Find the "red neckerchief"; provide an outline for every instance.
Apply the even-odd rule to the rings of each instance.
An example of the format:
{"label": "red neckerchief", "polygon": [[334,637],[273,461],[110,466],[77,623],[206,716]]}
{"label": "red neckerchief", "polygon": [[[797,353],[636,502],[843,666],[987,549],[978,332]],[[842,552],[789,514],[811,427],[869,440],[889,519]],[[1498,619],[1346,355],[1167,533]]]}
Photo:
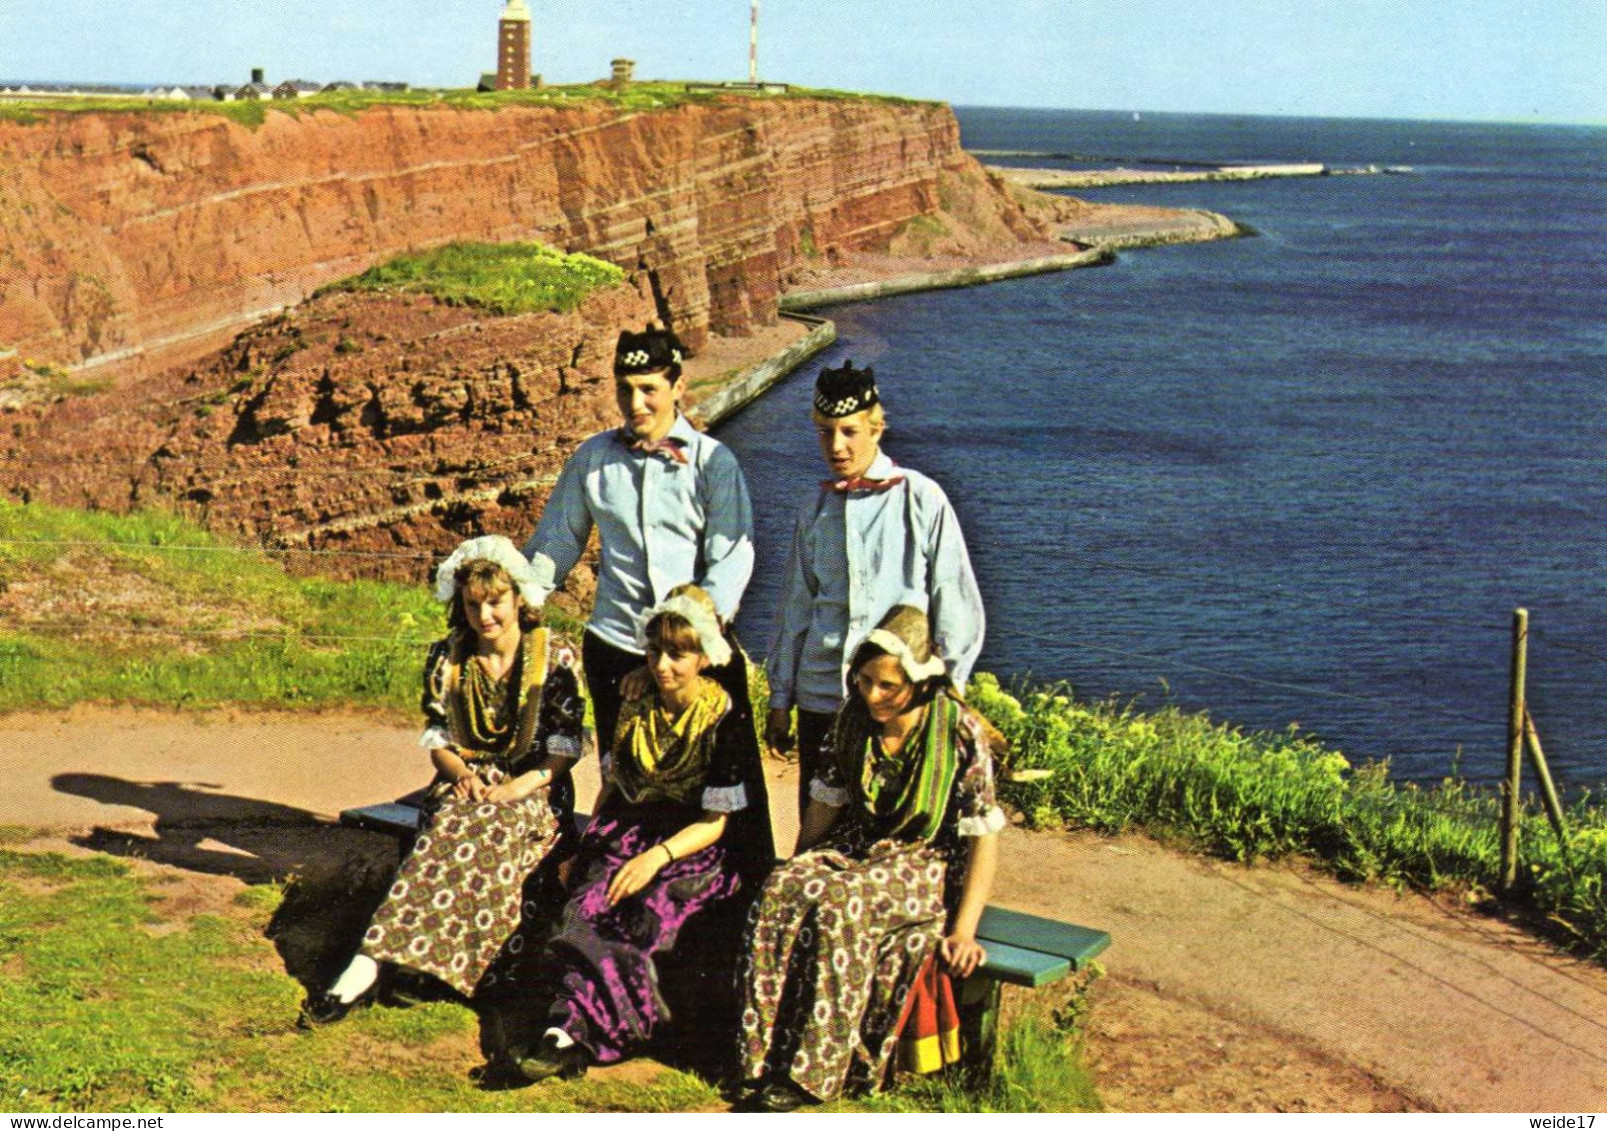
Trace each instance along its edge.
{"label": "red neckerchief", "polygon": [[666,436],[656,441],[637,440],[630,432],[621,429],[621,438],[628,448],[637,452],[662,455],[681,465],[688,464],[688,457],[684,451],[686,440],[672,436]]}
{"label": "red neckerchief", "polygon": [[899,474],[895,474],[883,479],[872,479],[864,477],[850,477],[838,480],[822,480],[822,487],[844,494],[857,491],[880,492],[891,488],[903,482],[905,477]]}

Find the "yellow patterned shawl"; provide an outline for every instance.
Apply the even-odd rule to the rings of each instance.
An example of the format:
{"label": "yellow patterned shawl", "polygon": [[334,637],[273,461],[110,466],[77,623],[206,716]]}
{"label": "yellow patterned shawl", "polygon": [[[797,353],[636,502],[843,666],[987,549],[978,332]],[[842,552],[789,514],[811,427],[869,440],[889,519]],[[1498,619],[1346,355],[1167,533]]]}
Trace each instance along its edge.
{"label": "yellow patterned shawl", "polygon": [[549,629],[539,628],[523,633],[519,657],[502,684],[493,683],[473,659],[473,642],[468,633],[453,635],[449,662],[444,668],[441,700],[447,708],[453,740],[472,761],[491,760],[511,776],[527,771],[540,714],[541,692],[548,673]]}
{"label": "yellow patterned shawl", "polygon": [[662,705],[656,687],[650,684],[642,695],[622,705],[613,750],[614,780],[628,802],[670,801],[693,806],[700,806],[719,724],[731,706],[729,696],[714,680],[705,678],[703,688],[696,699],[675,719]]}

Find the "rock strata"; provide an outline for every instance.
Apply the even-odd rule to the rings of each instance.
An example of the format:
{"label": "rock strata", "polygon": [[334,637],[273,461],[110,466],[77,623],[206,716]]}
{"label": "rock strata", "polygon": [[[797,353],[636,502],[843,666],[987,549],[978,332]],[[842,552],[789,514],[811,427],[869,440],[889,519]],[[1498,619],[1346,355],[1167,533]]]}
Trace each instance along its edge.
{"label": "rock strata", "polygon": [[182,511],[228,539],[290,550],[340,551],[334,554],[290,555],[295,563],[338,575],[420,579],[429,562],[466,536],[491,531],[525,537],[561,464],[576,442],[615,420],[610,374],[613,343],[621,327],[640,325],[656,312],[645,287],[623,286],[591,295],[576,311],[492,318],[419,296],[331,293],[249,331],[203,365],[139,379],[89,395],[64,396],[0,416],[9,427],[0,439],[0,491],[14,498],[110,510],[153,504]]}
{"label": "rock strata", "polygon": [[776,320],[776,296],[796,268],[858,250],[884,250],[917,219],[937,216],[945,197],[964,202],[972,224],[1019,238],[1044,234],[960,146],[957,123],[945,105],[862,100],[726,98],[631,114],[600,105],[468,109],[376,105],[352,117],[324,110],[292,115],[273,110],[256,130],[204,113],[50,114],[31,124],[0,121],[0,347],[31,359],[121,373],[195,359],[266,314],[303,300],[317,287],[402,252],[460,239],[538,239],[568,251],[587,251],[642,275],[655,306],[696,350],[707,332],[736,336]]}

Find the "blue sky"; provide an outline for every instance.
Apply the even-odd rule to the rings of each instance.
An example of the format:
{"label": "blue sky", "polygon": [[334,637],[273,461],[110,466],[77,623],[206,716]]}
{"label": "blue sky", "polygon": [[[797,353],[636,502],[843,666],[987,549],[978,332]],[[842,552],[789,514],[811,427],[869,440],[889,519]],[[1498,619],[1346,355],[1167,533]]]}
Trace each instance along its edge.
{"label": "blue sky", "polygon": [[[943,99],[959,104],[1309,115],[1607,122],[1607,1],[1584,0],[964,0],[762,0],[761,75],[782,81]],[[264,66],[270,79],[399,79],[427,86],[465,86],[493,65],[497,0],[0,0],[0,78],[202,82],[245,80],[250,66]],[[616,54],[635,58],[640,77],[746,77],[748,0],[528,0],[535,16],[535,69],[558,83],[601,77]]]}

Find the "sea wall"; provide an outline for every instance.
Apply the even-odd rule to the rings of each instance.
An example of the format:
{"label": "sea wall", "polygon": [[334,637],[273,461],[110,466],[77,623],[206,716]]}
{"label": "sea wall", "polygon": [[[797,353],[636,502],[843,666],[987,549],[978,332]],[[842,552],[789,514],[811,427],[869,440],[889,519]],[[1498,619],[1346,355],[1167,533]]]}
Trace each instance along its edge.
{"label": "sea wall", "polygon": [[733,97],[636,114],[599,105],[470,109],[375,105],[357,114],[273,112],[255,129],[206,113],[56,113],[30,123],[0,122],[0,349],[19,357],[113,374],[192,359],[225,343],[244,326],[395,253],[462,239],[538,239],[569,251],[588,251],[643,276],[654,305],[696,348],[706,333],[740,334],[775,321],[777,295],[800,260],[883,247],[911,220],[940,210],[940,182],[970,181],[1001,227],[1032,239],[1043,233],[960,148],[957,123],[945,105],[839,99],[759,99]]}

